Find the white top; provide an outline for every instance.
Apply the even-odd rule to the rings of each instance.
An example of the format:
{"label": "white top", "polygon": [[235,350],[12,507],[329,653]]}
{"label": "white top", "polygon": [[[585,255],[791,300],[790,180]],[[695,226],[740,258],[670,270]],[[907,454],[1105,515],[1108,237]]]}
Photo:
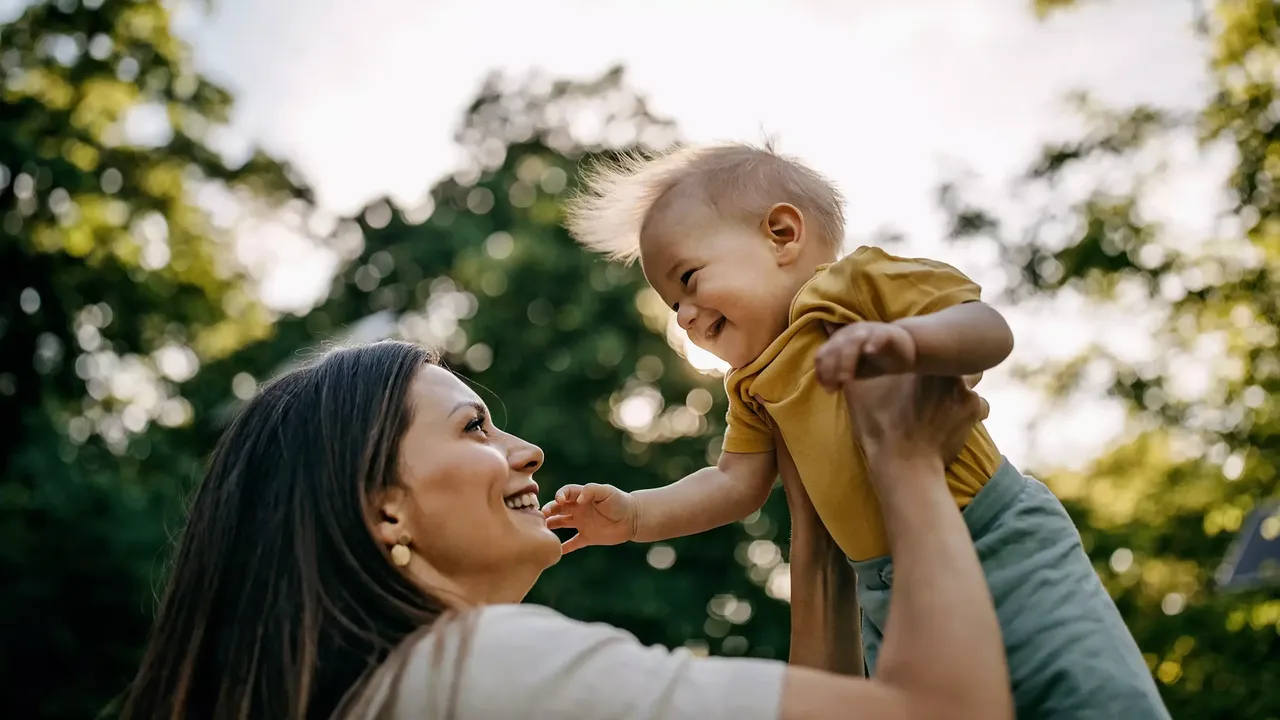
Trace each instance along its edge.
{"label": "white top", "polygon": [[[785,663],[756,659],[699,658],[682,649],[643,646],[633,635],[604,624],[577,622],[549,609],[533,605],[488,606],[476,614],[469,631],[461,621],[431,632],[413,649],[399,685],[396,720],[432,720],[446,717],[451,688],[457,691],[456,720],[554,719],[559,720],[656,720],[660,718],[695,718],[699,720],[779,720]],[[464,652],[460,684],[452,688],[458,673],[458,648]]]}

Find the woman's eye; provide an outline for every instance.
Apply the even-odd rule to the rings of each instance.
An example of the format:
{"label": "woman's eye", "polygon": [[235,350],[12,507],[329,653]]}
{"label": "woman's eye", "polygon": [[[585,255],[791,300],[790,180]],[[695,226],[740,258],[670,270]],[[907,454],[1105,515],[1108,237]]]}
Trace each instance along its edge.
{"label": "woman's eye", "polygon": [[483,431],[484,423],[484,417],[477,417],[468,423],[464,428],[465,432],[469,433],[477,431]]}
{"label": "woman's eye", "polygon": [[684,273],[681,277],[681,284],[687,287],[696,270],[689,270]]}

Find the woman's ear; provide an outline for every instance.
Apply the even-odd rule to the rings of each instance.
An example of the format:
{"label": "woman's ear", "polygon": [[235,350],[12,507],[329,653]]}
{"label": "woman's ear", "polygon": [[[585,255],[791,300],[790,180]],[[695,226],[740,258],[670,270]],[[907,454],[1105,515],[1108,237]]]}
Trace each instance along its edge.
{"label": "woman's ear", "polygon": [[780,266],[790,265],[798,259],[806,238],[804,217],[799,209],[788,203],[778,203],[771,207],[762,224],[762,229],[772,244],[776,260]]}
{"label": "woman's ear", "polygon": [[407,514],[408,504],[408,493],[402,488],[393,486],[381,492],[373,504],[377,516],[373,520],[376,536],[386,546],[391,547],[401,542],[408,532]]}

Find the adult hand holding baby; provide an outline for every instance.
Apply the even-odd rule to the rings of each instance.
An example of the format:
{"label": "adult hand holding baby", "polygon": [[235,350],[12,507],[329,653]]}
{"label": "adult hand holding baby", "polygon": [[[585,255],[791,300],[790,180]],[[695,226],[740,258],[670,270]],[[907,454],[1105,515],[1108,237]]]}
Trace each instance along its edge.
{"label": "adult hand holding baby", "polygon": [[[946,465],[960,453],[969,437],[974,425],[987,417],[989,406],[963,378],[898,374],[847,383],[843,386],[856,441],[862,449],[868,466],[873,469],[885,462],[924,461]],[[873,471],[871,478],[884,476]]]}

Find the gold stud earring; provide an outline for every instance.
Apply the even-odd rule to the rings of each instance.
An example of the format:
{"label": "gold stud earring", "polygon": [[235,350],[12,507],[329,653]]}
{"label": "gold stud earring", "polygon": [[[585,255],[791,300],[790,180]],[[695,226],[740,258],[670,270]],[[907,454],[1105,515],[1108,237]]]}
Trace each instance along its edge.
{"label": "gold stud earring", "polygon": [[392,548],[390,552],[393,564],[399,567],[405,567],[410,564],[411,554],[409,546],[411,542],[411,538],[407,535],[403,535],[398,543]]}

